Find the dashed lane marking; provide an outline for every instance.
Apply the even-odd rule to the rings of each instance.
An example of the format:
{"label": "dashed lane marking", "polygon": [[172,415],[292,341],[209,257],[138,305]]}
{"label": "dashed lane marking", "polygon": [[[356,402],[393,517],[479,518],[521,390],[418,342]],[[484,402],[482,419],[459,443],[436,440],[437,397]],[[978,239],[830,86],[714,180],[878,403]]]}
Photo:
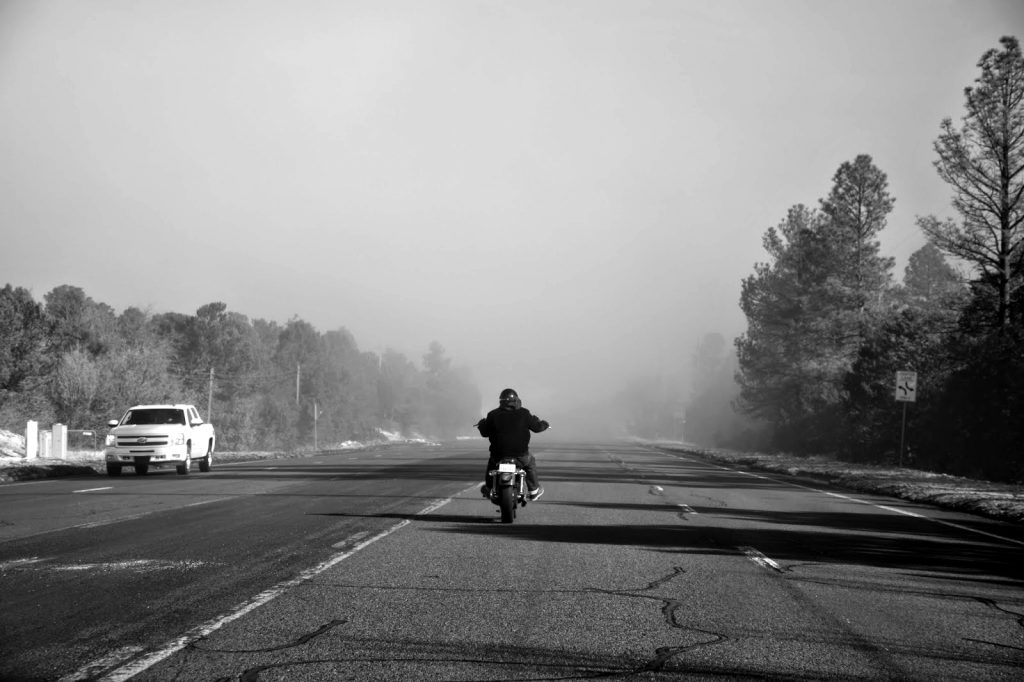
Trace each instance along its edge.
{"label": "dashed lane marking", "polygon": [[779,564],[756,549],[748,546],[737,547],[741,551],[752,561],[759,566],[779,572],[784,572],[784,570]]}
{"label": "dashed lane marking", "polygon": [[113,489],[113,486],[107,486],[105,487],[91,488],[89,489],[73,490],[72,493],[81,493],[94,492]]}

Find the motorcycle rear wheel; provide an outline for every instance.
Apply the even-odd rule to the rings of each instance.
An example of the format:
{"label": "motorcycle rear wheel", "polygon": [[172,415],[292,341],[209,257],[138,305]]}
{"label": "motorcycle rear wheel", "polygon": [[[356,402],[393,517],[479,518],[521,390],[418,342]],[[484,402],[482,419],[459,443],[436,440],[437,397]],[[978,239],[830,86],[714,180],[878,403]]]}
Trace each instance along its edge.
{"label": "motorcycle rear wheel", "polygon": [[499,489],[499,505],[501,512],[501,523],[513,523],[516,513],[515,495],[514,490],[510,485]]}

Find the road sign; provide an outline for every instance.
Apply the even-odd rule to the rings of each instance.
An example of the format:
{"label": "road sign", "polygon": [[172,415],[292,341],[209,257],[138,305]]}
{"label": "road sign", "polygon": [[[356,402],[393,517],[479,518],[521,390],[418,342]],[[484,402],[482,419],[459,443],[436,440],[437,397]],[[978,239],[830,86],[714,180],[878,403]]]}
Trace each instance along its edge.
{"label": "road sign", "polygon": [[916,393],[917,373],[912,371],[896,371],[896,380],[895,397],[896,401],[905,402],[916,402]]}

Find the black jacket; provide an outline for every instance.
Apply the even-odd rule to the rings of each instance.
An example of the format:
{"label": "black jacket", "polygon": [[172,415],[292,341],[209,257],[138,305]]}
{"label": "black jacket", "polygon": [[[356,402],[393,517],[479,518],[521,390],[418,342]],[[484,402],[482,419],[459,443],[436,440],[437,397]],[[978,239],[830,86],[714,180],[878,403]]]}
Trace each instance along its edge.
{"label": "black jacket", "polygon": [[527,453],[532,432],[539,433],[548,428],[548,423],[531,414],[528,409],[521,407],[515,408],[499,407],[489,412],[477,425],[481,435],[490,439],[490,452],[492,457],[511,456],[519,456]]}

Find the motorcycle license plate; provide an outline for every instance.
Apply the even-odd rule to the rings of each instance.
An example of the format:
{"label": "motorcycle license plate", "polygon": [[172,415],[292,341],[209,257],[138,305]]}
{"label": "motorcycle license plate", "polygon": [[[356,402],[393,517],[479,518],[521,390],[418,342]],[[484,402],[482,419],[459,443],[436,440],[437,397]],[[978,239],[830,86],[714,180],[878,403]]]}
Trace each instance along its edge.
{"label": "motorcycle license plate", "polygon": [[515,473],[517,468],[515,463],[498,463],[498,473]]}

